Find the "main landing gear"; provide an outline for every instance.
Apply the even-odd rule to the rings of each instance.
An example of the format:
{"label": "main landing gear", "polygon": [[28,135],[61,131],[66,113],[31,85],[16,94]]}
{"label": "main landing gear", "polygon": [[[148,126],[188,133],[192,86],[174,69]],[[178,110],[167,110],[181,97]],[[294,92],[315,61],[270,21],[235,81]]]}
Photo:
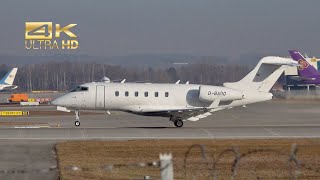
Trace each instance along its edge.
{"label": "main landing gear", "polygon": [[75,112],[75,119],[76,117],[75,125],[76,127],[80,126],[80,123],[79,112],[77,109]]}
{"label": "main landing gear", "polygon": [[181,128],[183,126],[183,122],[181,117],[179,117],[171,116],[170,119],[170,121],[174,122],[174,125],[179,128]]}

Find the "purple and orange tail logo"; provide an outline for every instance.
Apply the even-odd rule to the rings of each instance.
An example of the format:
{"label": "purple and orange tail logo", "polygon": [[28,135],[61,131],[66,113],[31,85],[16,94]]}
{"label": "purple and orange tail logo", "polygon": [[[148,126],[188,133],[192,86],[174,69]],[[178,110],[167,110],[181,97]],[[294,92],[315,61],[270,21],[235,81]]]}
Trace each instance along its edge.
{"label": "purple and orange tail logo", "polygon": [[298,63],[302,66],[298,66],[298,69],[301,70],[305,69],[309,67],[309,64],[306,60],[300,59],[299,58]]}

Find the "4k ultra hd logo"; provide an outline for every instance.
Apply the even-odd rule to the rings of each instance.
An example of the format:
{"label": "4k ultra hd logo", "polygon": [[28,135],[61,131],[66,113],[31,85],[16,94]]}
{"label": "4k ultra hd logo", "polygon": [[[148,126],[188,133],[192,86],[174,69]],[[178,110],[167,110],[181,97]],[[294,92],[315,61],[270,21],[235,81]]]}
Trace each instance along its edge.
{"label": "4k ultra hd logo", "polygon": [[78,24],[71,24],[64,26],[59,25],[61,24],[54,24],[51,22],[26,22],[25,31],[25,48],[28,49],[77,49],[79,45],[79,43],[77,39],[77,36],[70,29],[74,27]]}

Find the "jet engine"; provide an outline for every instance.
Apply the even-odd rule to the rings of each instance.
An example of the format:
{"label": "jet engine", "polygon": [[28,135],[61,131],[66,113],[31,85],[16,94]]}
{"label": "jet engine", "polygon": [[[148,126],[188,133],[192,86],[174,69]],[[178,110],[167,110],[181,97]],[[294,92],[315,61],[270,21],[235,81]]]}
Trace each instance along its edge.
{"label": "jet engine", "polygon": [[210,102],[214,101],[219,98],[221,102],[222,101],[227,101],[240,100],[244,98],[244,94],[241,92],[231,89],[223,87],[213,86],[200,86],[199,89],[199,98],[201,101]]}

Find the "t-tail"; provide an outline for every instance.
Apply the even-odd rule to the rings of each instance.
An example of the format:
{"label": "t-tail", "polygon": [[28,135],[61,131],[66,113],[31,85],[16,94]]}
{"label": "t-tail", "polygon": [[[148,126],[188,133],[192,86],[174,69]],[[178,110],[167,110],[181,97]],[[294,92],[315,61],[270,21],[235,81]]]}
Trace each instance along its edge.
{"label": "t-tail", "polygon": [[319,71],[315,69],[312,65],[307,62],[304,56],[302,56],[300,52],[296,50],[289,50],[289,52],[291,56],[291,58],[299,63],[301,65],[298,68],[298,72],[300,77],[307,77],[318,76],[320,75]]}
{"label": "t-tail", "polygon": [[269,56],[261,59],[254,69],[242,79],[240,81],[231,83],[224,83],[224,86],[232,89],[250,92],[250,91],[269,92],[270,90],[281,75],[286,68],[290,66],[299,66],[299,64],[291,59],[287,58]]}
{"label": "t-tail", "polygon": [[13,84],[18,68],[14,68],[6,74],[0,81],[0,84],[11,85]]}

